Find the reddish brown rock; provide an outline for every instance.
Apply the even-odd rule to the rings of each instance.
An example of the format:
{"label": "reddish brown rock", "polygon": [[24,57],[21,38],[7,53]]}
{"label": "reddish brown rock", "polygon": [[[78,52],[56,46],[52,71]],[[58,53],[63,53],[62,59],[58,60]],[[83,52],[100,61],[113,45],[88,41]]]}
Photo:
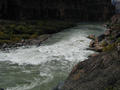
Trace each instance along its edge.
{"label": "reddish brown rock", "polygon": [[91,41],[89,47],[94,47],[95,42],[93,41]]}
{"label": "reddish brown rock", "polygon": [[115,15],[111,18],[112,23],[111,21],[111,23],[112,25],[118,23],[120,23],[120,14],[117,14]]}
{"label": "reddish brown rock", "polygon": [[96,46],[95,49],[97,52],[102,52],[103,48],[104,47],[98,46]]}
{"label": "reddish brown rock", "polygon": [[96,53],[92,54],[88,57],[95,57],[99,55]]}
{"label": "reddish brown rock", "polygon": [[94,40],[95,40],[95,35],[89,35],[88,38]]}
{"label": "reddish brown rock", "polygon": [[111,33],[110,29],[109,29],[105,31],[104,34],[105,35],[107,36],[111,34]]}

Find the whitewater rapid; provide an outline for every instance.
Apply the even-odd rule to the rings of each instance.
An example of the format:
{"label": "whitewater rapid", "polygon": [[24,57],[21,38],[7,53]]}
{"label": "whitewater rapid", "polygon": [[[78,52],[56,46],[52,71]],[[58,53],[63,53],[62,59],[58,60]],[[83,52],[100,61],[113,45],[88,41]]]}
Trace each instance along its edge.
{"label": "whitewater rapid", "polygon": [[85,49],[88,48],[90,40],[87,38],[86,37],[90,34],[94,34],[98,35],[102,33],[105,28],[100,24],[78,24],[78,26],[68,29],[65,30],[56,34],[52,35],[53,36],[41,44],[41,46],[29,46],[28,48],[26,47],[20,47],[17,49],[15,49],[7,51],[0,51],[0,80],[2,80],[2,82],[0,82],[0,88],[4,88],[8,90],[50,90],[59,82],[65,79],[73,66],[80,61],[87,59],[87,56],[95,52],[87,50]]}

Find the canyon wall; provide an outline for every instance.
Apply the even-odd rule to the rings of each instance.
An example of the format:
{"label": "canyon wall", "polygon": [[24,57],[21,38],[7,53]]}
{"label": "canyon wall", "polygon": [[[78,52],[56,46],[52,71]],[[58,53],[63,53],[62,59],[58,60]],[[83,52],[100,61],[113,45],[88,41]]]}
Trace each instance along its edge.
{"label": "canyon wall", "polygon": [[0,18],[3,19],[79,19],[81,21],[100,21],[109,19],[112,16],[114,12],[114,8],[111,3],[111,0],[1,0],[0,3]]}
{"label": "canyon wall", "polygon": [[65,79],[64,85],[61,86],[60,89],[58,88],[54,90],[120,90],[120,14],[116,14],[118,15],[114,15],[108,24],[106,25],[107,27],[106,31],[101,35],[96,38],[96,41],[98,37],[98,45],[102,46],[103,47],[101,52],[98,54],[95,53],[92,57],[92,55],[86,60],[82,62],[80,62],[75,66],[74,67],[68,77],[66,81]]}

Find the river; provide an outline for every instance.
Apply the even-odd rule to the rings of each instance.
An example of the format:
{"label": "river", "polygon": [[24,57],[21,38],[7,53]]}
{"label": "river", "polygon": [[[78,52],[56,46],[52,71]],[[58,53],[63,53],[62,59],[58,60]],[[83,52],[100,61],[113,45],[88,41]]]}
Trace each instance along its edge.
{"label": "river", "polygon": [[85,23],[83,24],[79,24],[75,27],[63,30],[64,31],[55,34],[47,40],[40,45],[42,46],[37,47],[37,46],[21,47],[17,48],[19,49],[14,49],[7,51],[0,51],[0,88],[4,88],[6,90],[52,90],[52,88],[56,86],[59,82],[64,81],[72,69],[73,66],[79,62],[84,60],[87,59],[87,56],[95,52],[88,50],[85,49],[88,48],[90,40],[87,38],[86,38],[89,34],[93,34],[98,35],[102,33],[106,29],[101,25],[103,24],[89,23]]}

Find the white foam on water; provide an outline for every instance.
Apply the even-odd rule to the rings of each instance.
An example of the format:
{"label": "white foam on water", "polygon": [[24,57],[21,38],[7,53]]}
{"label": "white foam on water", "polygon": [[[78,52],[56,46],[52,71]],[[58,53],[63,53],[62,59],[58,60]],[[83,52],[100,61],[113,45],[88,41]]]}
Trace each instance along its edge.
{"label": "white foam on water", "polygon": [[[23,48],[21,47],[15,50],[11,50],[8,52],[4,52],[0,51],[0,61],[9,61],[12,63],[16,63],[19,65],[29,64],[36,65],[36,66],[40,64],[41,65],[37,68],[40,70],[36,71],[39,73],[38,77],[34,77],[34,80],[30,81],[32,83],[28,84],[21,85],[17,85],[14,87],[8,87],[7,90],[32,90],[37,86],[39,86],[46,83],[50,82],[54,77],[54,73],[56,73],[55,71],[53,74],[52,70],[57,70],[57,67],[55,66],[51,66],[51,63],[49,66],[49,62],[46,66],[47,61],[48,62],[53,61],[59,61],[63,63],[59,65],[64,65],[59,67],[63,69],[63,71],[66,70],[66,66],[68,70],[69,68],[67,67],[72,67],[72,62],[77,62],[85,60],[89,54],[94,53],[93,51],[86,50],[86,48],[88,48],[90,40],[87,38],[86,38],[90,33],[88,32],[95,32],[95,30],[91,30],[93,29],[92,28],[99,28],[97,29],[103,28],[99,25],[91,25],[87,24],[89,25],[83,25],[82,28],[80,24],[79,26],[68,30],[68,31],[66,30],[62,32],[55,34],[41,45],[42,46],[36,47],[37,46],[32,46],[29,48]],[[32,70],[27,70],[23,68],[23,72],[28,74],[32,72]],[[69,61],[71,66],[67,65],[67,64]],[[42,79],[45,77],[44,81],[43,79],[42,81],[40,77],[42,77]],[[90,28],[92,29],[90,30],[88,29]]]}
{"label": "white foam on water", "polygon": [[78,34],[80,35],[78,35],[74,35],[74,36],[72,35],[69,39],[61,40],[61,41],[51,45],[46,45],[38,47],[33,46],[30,48],[20,48],[16,50],[12,50],[8,53],[0,53],[0,60],[7,61],[11,61],[12,63],[25,64],[32,64],[36,65],[42,63],[52,60],[65,60],[63,59],[71,61],[74,60],[84,60],[86,56],[85,56],[86,54],[91,52],[92,51],[87,51],[83,49],[87,48],[90,40],[88,39],[83,35]]}
{"label": "white foam on water", "polygon": [[64,60],[75,61],[73,60],[81,61],[85,59],[86,59],[87,55],[94,52],[86,50],[84,50],[88,47],[90,40],[86,38],[89,33],[87,32],[93,32],[96,30],[89,30],[89,28],[97,29],[96,28],[100,29],[103,28],[99,25],[91,25],[87,24],[89,25],[78,25],[78,27],[76,28],[69,29],[67,32],[67,30],[54,35],[52,38],[48,39],[49,42],[53,42],[54,40],[58,40],[58,41],[52,44],[48,45],[45,44],[39,47],[32,46],[31,48],[20,48],[16,50],[12,50],[8,53],[0,52],[0,61],[11,61],[12,63],[25,64],[31,64],[38,65],[38,64],[46,62],[52,60]]}

